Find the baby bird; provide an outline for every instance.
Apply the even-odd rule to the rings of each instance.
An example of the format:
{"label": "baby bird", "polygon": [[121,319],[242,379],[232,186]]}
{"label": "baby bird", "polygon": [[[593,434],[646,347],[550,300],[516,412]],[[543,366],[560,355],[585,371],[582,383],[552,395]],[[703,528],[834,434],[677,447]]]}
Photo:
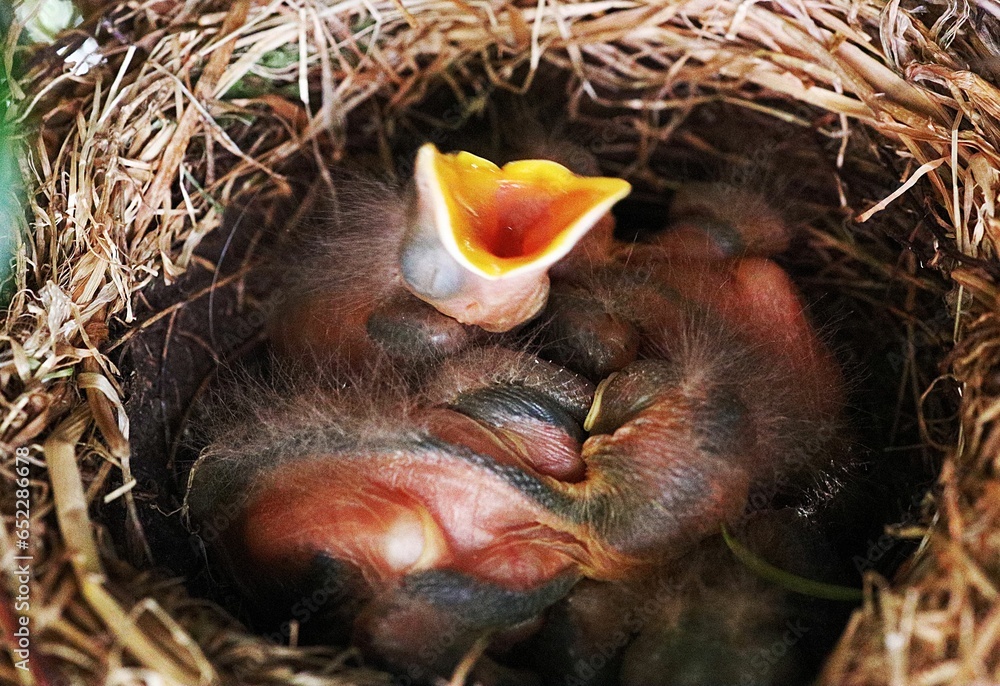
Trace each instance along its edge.
{"label": "baby bird", "polygon": [[[751,496],[791,489],[843,454],[838,424],[842,397],[839,369],[803,314],[803,306],[788,276],[765,255],[788,238],[776,217],[741,224],[695,200],[676,205],[671,230],[650,245],[615,244],[608,209],[630,189],[622,180],[578,177],[553,161],[527,160],[499,166],[465,153],[442,155],[427,145],[417,155],[414,185],[404,203],[385,202],[380,215],[340,223],[347,237],[327,244],[329,274],[312,271],[272,330],[279,356],[351,368],[379,354],[422,369],[417,381],[394,393],[380,394],[373,383],[307,392],[250,408],[250,418],[220,430],[191,471],[186,507],[193,522],[213,522],[223,508],[231,524],[217,534],[217,549],[246,591],[286,608],[309,589],[324,588],[333,600],[302,627],[320,641],[350,639],[376,660],[422,679],[449,673],[477,642],[488,641],[495,651],[522,641],[544,625],[548,611],[582,580],[624,589],[680,558],[744,513]],[[484,662],[491,683],[528,683],[525,676]]]}
{"label": "baby bird", "polygon": [[579,176],[551,160],[520,160],[501,167],[467,152],[443,155],[430,143],[417,152],[412,184],[401,194],[385,186],[367,187],[371,197],[341,199],[333,235],[318,236],[312,249],[317,255],[302,268],[302,275],[272,328],[272,337],[280,351],[295,358],[308,355],[353,366],[379,352],[407,361],[435,359],[454,353],[470,343],[478,331],[505,332],[535,317],[548,300],[550,267],[567,256],[591,230],[608,241],[612,229],[608,209],[631,190],[629,184],[621,179]]}

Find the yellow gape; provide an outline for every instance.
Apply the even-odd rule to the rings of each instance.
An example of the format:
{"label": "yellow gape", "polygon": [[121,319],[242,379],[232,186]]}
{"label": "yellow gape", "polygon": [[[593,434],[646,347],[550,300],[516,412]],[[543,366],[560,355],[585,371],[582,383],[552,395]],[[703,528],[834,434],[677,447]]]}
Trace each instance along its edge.
{"label": "yellow gape", "polygon": [[549,284],[547,269],[564,257],[631,188],[624,179],[579,176],[551,160],[519,160],[502,167],[469,153],[442,154],[430,143],[419,150],[415,164],[416,214],[404,239],[400,259],[404,281],[414,294],[463,324],[473,324],[490,331],[505,331],[533,317],[546,302]]}

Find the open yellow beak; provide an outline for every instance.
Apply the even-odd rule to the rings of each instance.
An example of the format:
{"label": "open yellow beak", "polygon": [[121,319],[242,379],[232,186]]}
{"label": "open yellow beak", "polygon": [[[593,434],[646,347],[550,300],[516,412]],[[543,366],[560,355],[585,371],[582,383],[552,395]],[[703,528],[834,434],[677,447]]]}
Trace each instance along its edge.
{"label": "open yellow beak", "polygon": [[400,250],[400,275],[408,290],[455,320],[496,332],[508,330],[534,317],[546,304],[549,288],[548,268],[568,254],[581,239],[607,214],[613,204],[630,192],[630,184],[620,179],[579,177],[555,162],[544,160],[513,161],[502,167],[469,153],[442,154],[430,143],[421,147],[416,158],[414,206]]}
{"label": "open yellow beak", "polygon": [[438,239],[451,256],[466,269],[483,278],[493,280],[516,276],[525,272],[544,270],[569,253],[580,240],[632,188],[628,182],[615,178],[578,176],[556,162],[545,160],[525,160],[510,162],[502,167],[470,153],[441,154],[432,143],[426,144],[418,151],[415,173],[419,192],[430,206]]}

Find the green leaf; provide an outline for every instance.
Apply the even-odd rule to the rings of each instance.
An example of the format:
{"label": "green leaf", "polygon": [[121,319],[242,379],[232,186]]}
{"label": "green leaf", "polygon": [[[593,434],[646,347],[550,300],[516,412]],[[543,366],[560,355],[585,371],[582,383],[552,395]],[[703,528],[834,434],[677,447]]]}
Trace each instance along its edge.
{"label": "green leaf", "polygon": [[18,161],[18,153],[19,147],[15,139],[13,127],[8,121],[12,106],[12,100],[9,87],[8,75],[0,66],[0,309],[5,309],[10,302],[15,284],[14,273],[15,258],[21,241],[19,233],[23,220],[24,205],[23,200],[23,182]]}

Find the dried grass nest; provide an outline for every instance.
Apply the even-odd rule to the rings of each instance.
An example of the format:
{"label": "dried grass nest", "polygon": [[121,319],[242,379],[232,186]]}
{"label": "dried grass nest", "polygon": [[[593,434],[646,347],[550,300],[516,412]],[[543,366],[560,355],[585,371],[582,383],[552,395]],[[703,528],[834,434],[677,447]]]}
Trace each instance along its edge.
{"label": "dried grass nest", "polygon": [[[787,164],[826,170],[836,190],[815,215],[800,254],[805,289],[825,289],[851,299],[885,339],[879,353],[897,351],[892,403],[911,406],[923,451],[941,468],[923,512],[895,532],[921,542],[892,580],[868,573],[865,597],[821,675],[822,683],[895,684],[999,683],[1000,677],[1000,264],[1000,5],[991,0],[913,2],[870,0],[477,1],[377,0],[237,2],[137,0],[86,9],[85,22],[47,47],[18,46],[16,24],[3,45],[4,65],[18,64],[10,118],[17,124],[28,191],[14,293],[0,338],[3,587],[0,617],[6,632],[18,621],[11,602],[18,593],[15,506],[15,453],[30,455],[31,491],[30,671],[14,668],[14,652],[0,660],[0,679],[6,683],[347,684],[386,683],[389,677],[360,667],[337,649],[281,647],[249,633],[223,611],[150,565],[156,538],[139,528],[138,510],[158,505],[132,471],[153,438],[127,406],[138,387],[120,352],[155,326],[169,339],[178,315],[231,286],[239,311],[249,261],[224,274],[201,250],[228,237],[225,208],[248,202],[274,208],[294,196],[296,168],[320,172],[347,153],[356,131],[372,142],[372,157],[392,157],[388,142],[403,131],[442,130],[488,109],[491,93],[526,90],[540,74],[557,75],[565,119],[583,131],[609,171],[650,189],[666,187],[663,160],[728,160],[732,153],[703,133],[712,117],[739,111]],[[104,61],[84,75],[72,74],[63,57],[92,36]],[[928,409],[948,385],[960,395],[954,433]],[[452,121],[432,118],[420,105],[441,92],[452,102]],[[206,285],[183,293],[168,286],[196,269],[211,276]],[[816,144],[801,155],[777,142],[789,131]]]}

